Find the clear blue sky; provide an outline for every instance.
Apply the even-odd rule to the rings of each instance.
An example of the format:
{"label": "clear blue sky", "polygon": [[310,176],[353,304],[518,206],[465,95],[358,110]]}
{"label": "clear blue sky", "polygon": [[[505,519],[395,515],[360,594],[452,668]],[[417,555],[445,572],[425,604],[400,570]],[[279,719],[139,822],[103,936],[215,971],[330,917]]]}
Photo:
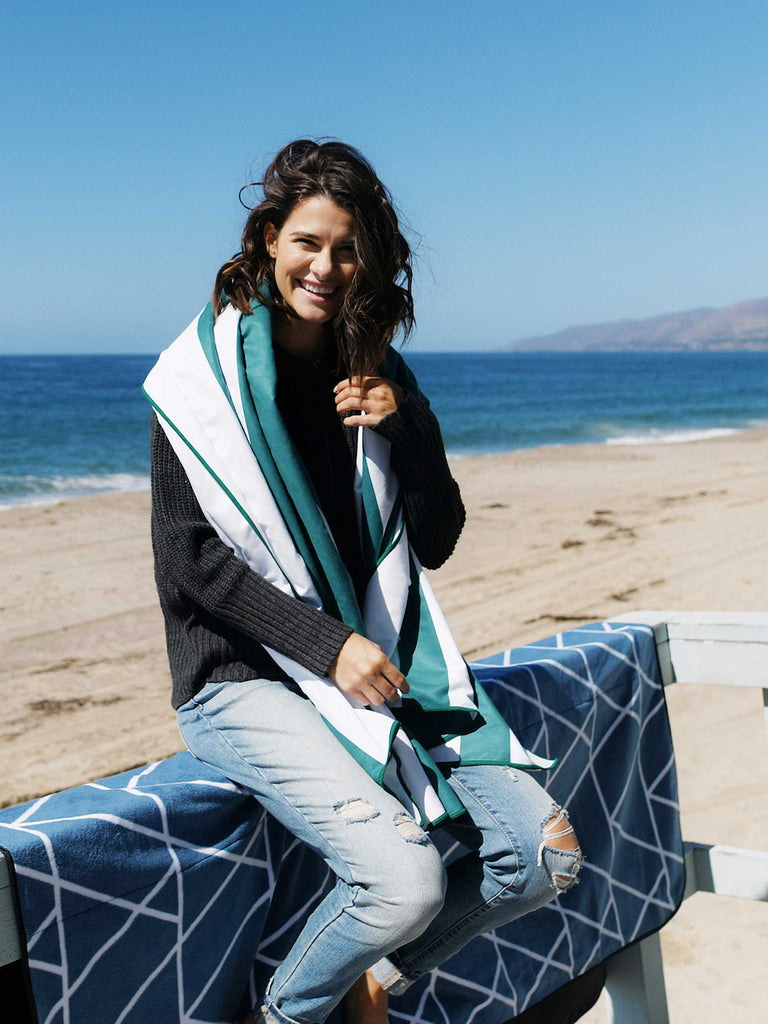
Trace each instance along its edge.
{"label": "clear blue sky", "polygon": [[416,351],[489,348],[575,324],[650,315],[767,296],[768,198],[768,5],[763,0],[630,2],[622,0],[458,2],[257,0],[214,3],[141,0],[54,3],[24,0],[4,12],[0,59],[1,352],[160,351],[207,301],[215,271],[238,247],[244,217],[236,193],[284,142],[299,136],[337,136],[363,149],[397,199],[418,255]]}

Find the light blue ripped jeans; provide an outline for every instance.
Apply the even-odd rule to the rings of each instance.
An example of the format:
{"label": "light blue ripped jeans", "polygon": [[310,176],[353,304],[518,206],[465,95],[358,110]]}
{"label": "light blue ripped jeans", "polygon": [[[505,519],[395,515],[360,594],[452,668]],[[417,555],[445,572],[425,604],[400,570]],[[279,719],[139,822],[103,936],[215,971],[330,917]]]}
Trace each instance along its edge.
{"label": "light blue ripped jeans", "polygon": [[208,684],[178,711],[179,726],[190,752],[251,792],[289,830],[320,854],[338,877],[335,887],[311,914],[285,961],[276,969],[264,1001],[268,1024],[321,1024],[359,976],[371,967],[378,981],[394,996],[462,948],[470,939],[544,905],[573,883],[581,862],[580,851],[556,849],[546,839],[571,830],[551,798],[529,774],[497,766],[465,766],[454,770],[449,781],[469,813],[442,828],[469,850],[446,869],[434,843],[400,804],[365,773],[325,726],[313,705],[281,682],[259,679]]}

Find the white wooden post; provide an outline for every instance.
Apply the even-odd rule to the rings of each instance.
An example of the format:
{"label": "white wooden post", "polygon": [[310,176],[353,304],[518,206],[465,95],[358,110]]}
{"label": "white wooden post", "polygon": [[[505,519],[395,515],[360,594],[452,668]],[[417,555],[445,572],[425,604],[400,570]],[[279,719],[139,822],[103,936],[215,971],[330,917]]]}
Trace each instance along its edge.
{"label": "white wooden post", "polygon": [[609,959],[606,986],[606,990],[609,1024],[669,1024],[661,948],[659,934],[655,933],[647,938],[626,948]]}
{"label": "white wooden post", "polygon": [[[688,683],[762,688],[765,723],[768,733],[768,613],[640,611],[625,614],[612,621],[653,626],[663,684]],[[659,934],[655,934],[617,953],[607,961],[606,989],[609,1024],[669,1024]],[[686,884],[684,898],[698,891],[768,902],[768,852],[685,843]]]}
{"label": "white wooden post", "polygon": [[0,968],[18,961],[22,955],[16,919],[16,915],[8,863],[0,850]]}
{"label": "white wooden post", "polygon": [[37,1017],[26,958],[26,942],[21,921],[17,911],[18,906],[13,865],[9,852],[0,847],[0,1020],[9,1024],[37,1024]]}

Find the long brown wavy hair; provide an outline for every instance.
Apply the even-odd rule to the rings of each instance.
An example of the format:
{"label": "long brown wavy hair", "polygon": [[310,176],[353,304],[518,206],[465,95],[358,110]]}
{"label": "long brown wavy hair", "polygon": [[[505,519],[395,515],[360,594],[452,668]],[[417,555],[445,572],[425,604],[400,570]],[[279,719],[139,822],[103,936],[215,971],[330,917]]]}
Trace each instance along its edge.
{"label": "long brown wavy hair", "polygon": [[251,211],[242,234],[241,250],[221,267],[216,278],[213,294],[213,306],[216,316],[228,302],[245,314],[251,313],[253,300],[289,317],[296,316],[281,297],[274,278],[274,261],[268,253],[263,232],[269,222],[279,231],[297,204],[313,196],[325,196],[354,216],[356,267],[353,280],[332,323],[340,364],[350,374],[374,374],[399,329],[406,338],[414,327],[411,250],[400,230],[391,196],[361,152],[339,141],[318,142],[302,139],[285,145],[267,168],[261,183],[264,199]]}

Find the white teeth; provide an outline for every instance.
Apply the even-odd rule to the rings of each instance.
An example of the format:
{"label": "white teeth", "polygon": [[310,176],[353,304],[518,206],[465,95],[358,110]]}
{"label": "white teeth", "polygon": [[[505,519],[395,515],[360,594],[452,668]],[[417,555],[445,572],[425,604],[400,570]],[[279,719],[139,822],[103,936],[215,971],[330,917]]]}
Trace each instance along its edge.
{"label": "white teeth", "polygon": [[323,288],[319,286],[312,285],[302,280],[301,284],[304,289],[314,294],[322,296],[328,296],[334,293],[336,288]]}

